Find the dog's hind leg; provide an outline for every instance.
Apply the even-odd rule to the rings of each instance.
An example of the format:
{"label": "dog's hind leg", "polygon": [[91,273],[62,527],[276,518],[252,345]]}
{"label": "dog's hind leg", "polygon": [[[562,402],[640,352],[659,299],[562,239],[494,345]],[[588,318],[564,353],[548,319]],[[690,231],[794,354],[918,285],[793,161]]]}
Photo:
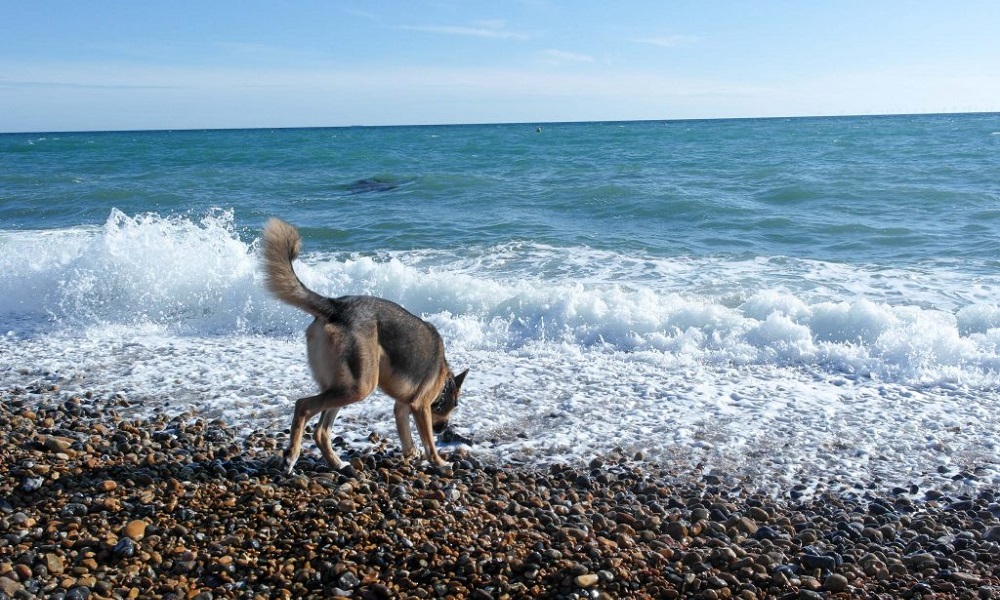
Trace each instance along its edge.
{"label": "dog's hind leg", "polygon": [[346,332],[341,328],[328,323],[320,327],[318,318],[307,330],[307,345],[310,368],[317,382],[323,390],[320,394],[296,400],[289,444],[285,452],[285,465],[287,472],[291,472],[300,454],[303,432],[308,421],[317,414],[326,411],[315,437],[325,458],[333,468],[338,469],[343,463],[330,447],[328,430],[340,408],[363,399],[375,389],[379,375],[379,361],[377,344],[365,343],[367,338],[376,341],[375,323],[371,323],[370,332]]}
{"label": "dog's hind leg", "polygon": [[322,413],[320,421],[314,433],[314,440],[317,446],[320,450],[325,460],[335,469],[340,469],[343,465],[343,463],[338,455],[333,451],[331,440],[331,429],[339,411],[339,408],[327,409]]}
{"label": "dog's hind leg", "polygon": [[[331,388],[317,395],[301,398],[296,401],[292,424],[289,444],[284,455],[286,472],[290,474],[300,454],[303,432],[308,421],[317,414],[324,411],[331,411],[335,413],[341,408],[364,398],[374,389],[374,381],[369,386],[352,385],[346,391],[343,387]],[[331,450],[329,457],[324,450],[324,456],[334,468],[339,468],[340,460]]]}
{"label": "dog's hind leg", "polygon": [[415,447],[413,441],[410,426],[410,416],[411,412],[410,408],[406,403],[397,401],[394,408],[394,415],[398,433],[402,447],[402,451],[405,458],[410,458],[420,455]]}

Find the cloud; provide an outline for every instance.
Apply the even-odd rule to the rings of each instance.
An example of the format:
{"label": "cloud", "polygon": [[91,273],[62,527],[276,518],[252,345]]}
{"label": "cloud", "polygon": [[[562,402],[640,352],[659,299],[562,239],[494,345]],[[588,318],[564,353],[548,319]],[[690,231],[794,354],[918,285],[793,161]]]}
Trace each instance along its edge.
{"label": "cloud", "polygon": [[659,37],[645,38],[641,38],[634,40],[637,43],[645,44],[668,48],[684,46],[688,46],[696,44],[700,41],[700,37],[689,35],[668,35]]}
{"label": "cloud", "polygon": [[127,83],[117,84],[106,84],[91,82],[47,81],[15,80],[0,78],[0,89],[29,89],[33,88],[72,89],[117,90],[159,90],[176,89],[177,86],[144,84],[131,84]]}
{"label": "cloud", "polygon": [[557,64],[568,61],[573,62],[592,62],[595,60],[591,56],[583,54],[554,49],[550,49],[541,53],[548,61]]}
{"label": "cloud", "polygon": [[528,35],[522,33],[506,30],[506,24],[502,21],[481,21],[469,26],[425,25],[409,25],[399,26],[397,29],[437,34],[484,38],[489,39],[502,39],[525,40],[529,39]]}

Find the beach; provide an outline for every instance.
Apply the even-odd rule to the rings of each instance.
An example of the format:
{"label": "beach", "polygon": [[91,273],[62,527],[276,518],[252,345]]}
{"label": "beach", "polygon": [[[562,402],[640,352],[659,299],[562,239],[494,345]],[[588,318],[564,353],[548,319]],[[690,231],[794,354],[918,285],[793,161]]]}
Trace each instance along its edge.
{"label": "beach", "polygon": [[7,389],[0,394],[0,426],[7,432],[0,448],[0,593],[12,598],[421,598],[1000,598],[1000,503],[992,490],[957,496],[926,489],[774,497],[730,486],[716,476],[693,476],[616,451],[583,465],[515,466],[484,461],[462,448],[448,455],[450,468],[401,461],[396,442],[371,433],[367,446],[339,447],[350,466],[333,473],[310,447],[292,475],[282,474],[280,455],[286,433],[260,430],[243,437],[226,423],[183,412],[151,419],[130,419],[128,397],[70,393],[51,387]]}
{"label": "beach", "polygon": [[[996,208],[1000,114],[572,123],[457,126],[0,134],[0,431],[0,594],[16,598],[606,598],[998,598],[1000,455],[1000,212]],[[281,471],[294,400],[316,393],[302,336],[310,317],[270,297],[260,269],[260,227],[274,215],[300,228],[304,247],[293,268],[305,285],[324,296],[369,295],[395,301],[439,330],[453,372],[471,369],[450,422],[456,436],[438,443],[450,469],[401,460],[391,401],[380,393],[344,409],[332,431],[348,469],[331,473],[308,436],[293,475]]]}

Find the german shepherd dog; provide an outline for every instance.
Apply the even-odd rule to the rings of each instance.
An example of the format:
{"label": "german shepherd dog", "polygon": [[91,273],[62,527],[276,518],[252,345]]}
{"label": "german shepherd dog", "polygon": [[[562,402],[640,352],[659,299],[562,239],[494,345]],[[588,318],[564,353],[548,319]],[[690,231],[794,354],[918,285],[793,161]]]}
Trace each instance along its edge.
{"label": "german shepherd dog", "polygon": [[366,398],[377,386],[395,400],[394,416],[404,455],[410,457],[419,455],[412,441],[409,418],[413,414],[427,460],[436,465],[447,464],[437,452],[433,435],[446,429],[450,414],[457,404],[462,384],[469,369],[455,376],[446,362],[442,338],[434,327],[391,301],[369,296],[325,297],[305,287],[294,272],[292,262],[299,255],[301,240],[296,228],[274,217],[266,223],[263,234],[263,261],[268,289],[279,299],[312,315],[315,319],[306,330],[308,363],[321,393],[296,400],[289,444],[284,455],[286,469],[290,474],[300,454],[302,437],[307,422],[317,414],[323,413],[313,437],[326,461],[336,470],[344,464],[332,448],[330,431],[340,408]]}

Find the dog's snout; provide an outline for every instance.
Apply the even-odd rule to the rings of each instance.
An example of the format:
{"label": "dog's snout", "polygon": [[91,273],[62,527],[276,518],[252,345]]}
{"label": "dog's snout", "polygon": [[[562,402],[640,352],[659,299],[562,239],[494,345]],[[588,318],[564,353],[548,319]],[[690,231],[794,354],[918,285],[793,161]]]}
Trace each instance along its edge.
{"label": "dog's snout", "polygon": [[449,424],[447,420],[441,421],[433,424],[433,430],[435,434],[440,434],[447,430],[449,426]]}

